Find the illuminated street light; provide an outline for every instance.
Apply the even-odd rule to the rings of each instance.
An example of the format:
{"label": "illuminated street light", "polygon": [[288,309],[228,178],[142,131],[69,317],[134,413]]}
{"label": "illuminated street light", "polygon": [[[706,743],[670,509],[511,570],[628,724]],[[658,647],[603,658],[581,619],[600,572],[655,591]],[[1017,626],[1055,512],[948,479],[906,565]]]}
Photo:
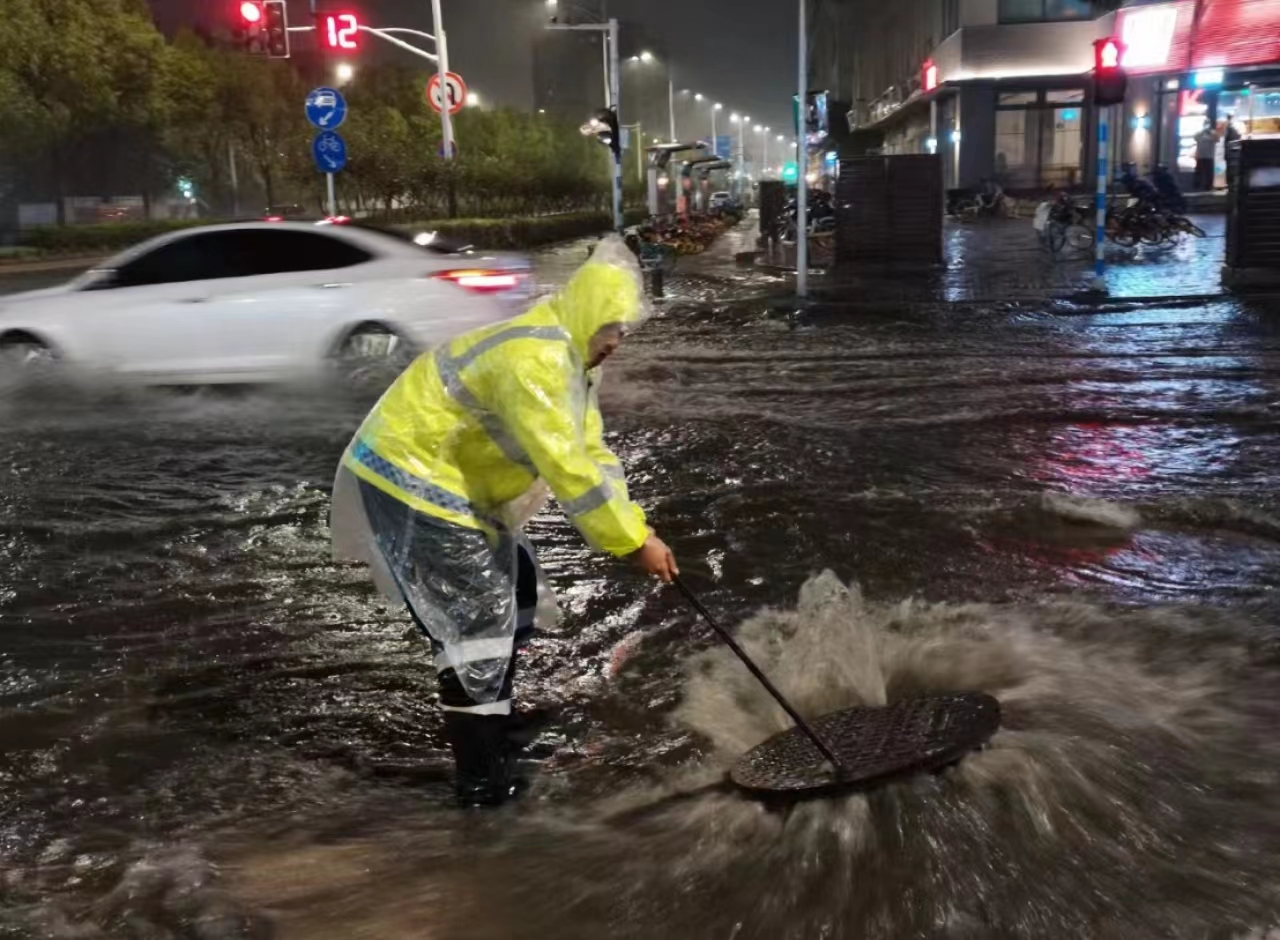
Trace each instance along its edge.
{"label": "illuminated street light", "polygon": [[722,103],[716,102],[712,108],[717,111],[724,109]]}
{"label": "illuminated street light", "polygon": [[654,58],[653,54],[648,51],[642,51],[639,56],[640,60],[646,63],[652,62]]}
{"label": "illuminated street light", "polygon": [[730,114],[730,121],[735,124],[740,121],[740,117],[736,113]]}
{"label": "illuminated street light", "polygon": [[354,67],[349,63],[343,62],[338,64],[335,69],[335,76],[340,83],[345,83],[351,81],[354,76]]}
{"label": "illuminated street light", "polygon": [[466,105],[472,107],[477,107],[481,106],[481,95],[476,91],[469,91],[467,95]]}
{"label": "illuminated street light", "polygon": [[777,142],[781,143],[785,141],[785,135],[780,134],[776,137]]}
{"label": "illuminated street light", "polygon": [[701,102],[704,97],[701,93],[695,93],[694,97],[695,101]]}

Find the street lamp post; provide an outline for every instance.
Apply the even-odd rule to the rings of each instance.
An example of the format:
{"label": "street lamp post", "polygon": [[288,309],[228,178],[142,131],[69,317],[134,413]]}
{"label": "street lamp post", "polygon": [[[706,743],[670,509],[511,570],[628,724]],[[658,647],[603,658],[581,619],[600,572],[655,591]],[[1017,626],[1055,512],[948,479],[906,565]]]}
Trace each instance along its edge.
{"label": "street lamp post", "polygon": [[[449,70],[446,34],[443,26],[441,0],[432,0],[433,23],[436,40],[438,63],[438,73],[441,91],[441,99],[444,105],[441,109],[442,135],[442,156],[445,161],[452,161],[454,146],[453,130],[448,97],[444,90],[448,87],[446,77]],[[450,189],[450,217],[456,216],[456,209],[453,204],[454,192],[451,184]]]}
{"label": "street lamp post", "polygon": [[[608,52],[606,65],[607,107],[613,111],[615,121],[620,113],[620,69],[618,49],[618,20],[611,18],[605,23],[559,24],[554,22],[547,25],[548,29],[603,32]],[[613,184],[612,191],[615,228],[620,234],[624,227],[622,192],[622,162],[620,141],[615,141],[611,147]],[[549,1],[548,6],[554,7]]]}
{"label": "street lamp post", "polygon": [[711,109],[711,138],[712,152],[718,156],[717,143],[717,135],[716,118],[717,112],[723,108],[722,103],[715,103]]}

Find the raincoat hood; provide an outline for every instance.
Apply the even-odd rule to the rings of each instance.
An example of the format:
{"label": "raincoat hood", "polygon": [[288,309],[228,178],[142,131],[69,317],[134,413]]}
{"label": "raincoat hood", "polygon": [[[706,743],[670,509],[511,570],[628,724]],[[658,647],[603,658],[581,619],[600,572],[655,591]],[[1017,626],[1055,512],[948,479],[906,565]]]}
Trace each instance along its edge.
{"label": "raincoat hood", "polygon": [[633,329],[649,317],[649,310],[643,295],[643,280],[637,259],[618,235],[609,235],[598,244],[590,259],[570,279],[563,289],[549,301],[549,305],[562,326],[569,334],[574,348],[583,361],[587,360],[590,341],[601,328],[612,323],[621,323]]}

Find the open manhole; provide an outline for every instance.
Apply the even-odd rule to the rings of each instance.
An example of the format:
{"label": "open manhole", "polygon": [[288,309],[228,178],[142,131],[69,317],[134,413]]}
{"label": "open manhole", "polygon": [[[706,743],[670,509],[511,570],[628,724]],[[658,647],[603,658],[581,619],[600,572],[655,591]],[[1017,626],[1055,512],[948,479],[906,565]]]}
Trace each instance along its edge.
{"label": "open manhole", "polygon": [[839,759],[844,772],[839,776],[800,728],[793,728],[772,737],[741,756],[729,775],[736,785],[759,796],[798,799],[826,795],[840,791],[866,790],[898,778],[942,768],[984,744],[1000,726],[1000,706],[996,699],[983,693],[967,692],[910,699],[886,706],[849,708],[815,718],[809,724]]}

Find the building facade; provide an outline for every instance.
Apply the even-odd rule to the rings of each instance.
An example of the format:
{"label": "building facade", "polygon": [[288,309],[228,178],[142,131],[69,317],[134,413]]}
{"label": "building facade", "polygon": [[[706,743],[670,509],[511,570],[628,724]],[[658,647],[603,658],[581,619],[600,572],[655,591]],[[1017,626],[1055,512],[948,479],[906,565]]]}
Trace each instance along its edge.
{"label": "building facade", "polygon": [[1194,136],[1208,119],[1219,131],[1219,181],[1224,181],[1222,154],[1228,135],[1279,133],[1280,93],[1280,0],[1187,0],[1134,4],[1113,12],[1087,0],[911,0],[875,5],[863,0],[820,0],[820,38],[815,42],[813,80],[850,104],[846,121],[861,143],[887,153],[939,152],[947,187],[969,187],[993,178],[1010,191],[1041,191],[1050,187],[1089,188],[1095,169],[1097,115],[1089,96],[1094,40],[1113,35],[1127,43],[1125,65],[1131,76],[1126,104],[1113,109],[1110,159],[1117,165],[1130,159],[1146,170],[1158,162],[1181,171],[1187,185],[1194,165]]}

